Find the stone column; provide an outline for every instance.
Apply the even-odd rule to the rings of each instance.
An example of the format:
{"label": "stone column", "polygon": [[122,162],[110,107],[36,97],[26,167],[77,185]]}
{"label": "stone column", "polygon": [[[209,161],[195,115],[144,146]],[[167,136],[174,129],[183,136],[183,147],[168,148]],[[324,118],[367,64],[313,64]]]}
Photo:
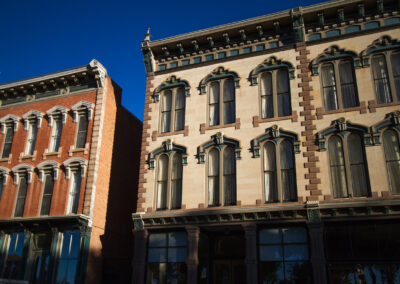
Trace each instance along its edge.
{"label": "stone column", "polygon": [[146,258],[148,231],[144,229],[140,229],[138,230],[133,230],[134,240],[134,253],[132,265],[133,266],[132,273],[132,284],[144,284],[145,282]]}
{"label": "stone column", "polygon": [[199,237],[200,231],[199,227],[193,226],[186,226],[185,228],[187,232],[188,240],[188,253],[186,262],[187,266],[187,283],[196,284],[197,282],[197,276],[199,260],[198,259],[198,253]]}
{"label": "stone column", "polygon": [[327,278],[326,263],[324,251],[323,225],[321,222],[317,222],[308,224],[309,234],[309,239],[310,249],[311,253],[310,258],[312,268],[314,283],[324,284],[328,284]]}
{"label": "stone column", "polygon": [[257,262],[257,227],[255,223],[249,223],[247,224],[243,224],[242,226],[244,230],[245,235],[246,249],[246,256],[245,260],[246,266],[246,284],[257,284],[258,275]]}

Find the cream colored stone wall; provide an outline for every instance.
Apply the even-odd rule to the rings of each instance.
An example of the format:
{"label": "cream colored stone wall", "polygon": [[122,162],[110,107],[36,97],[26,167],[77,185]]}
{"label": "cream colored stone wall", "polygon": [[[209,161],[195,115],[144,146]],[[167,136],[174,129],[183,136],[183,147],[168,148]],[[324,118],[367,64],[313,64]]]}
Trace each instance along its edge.
{"label": "cream colored stone wall", "polygon": [[[206,187],[207,173],[206,164],[199,164],[196,157],[197,147],[207,141],[217,132],[223,132],[225,136],[239,140],[241,144],[242,159],[237,161],[237,200],[241,202],[241,206],[254,206],[257,199],[262,199],[262,158],[253,158],[250,150],[250,141],[265,132],[265,129],[277,124],[280,128],[297,133],[301,142],[306,140],[300,133],[305,130],[301,123],[305,117],[299,115],[297,121],[293,123],[291,119],[260,123],[258,127],[253,127],[253,116],[259,115],[259,85],[251,86],[248,78],[251,70],[271,56],[290,62],[295,67],[295,79],[290,80],[292,110],[300,114],[304,109],[298,105],[303,99],[299,96],[301,79],[297,76],[299,71],[296,67],[299,63],[295,56],[299,54],[293,49],[228,61],[221,63],[202,66],[155,76],[152,83],[154,89],[172,75],[188,81],[190,85],[190,97],[186,97],[186,110],[185,123],[189,128],[189,135],[178,134],[170,136],[158,137],[155,142],[148,138],[149,146],[145,149],[150,152],[161,146],[166,139],[172,138],[174,143],[187,147],[188,155],[188,165],[183,168],[183,194],[182,204],[186,205],[186,209],[199,208],[200,203],[206,204]],[[198,88],[201,80],[218,66],[238,73],[240,77],[240,88],[236,90],[236,118],[240,118],[240,130],[232,127],[210,130],[206,130],[205,134],[200,134],[200,123],[207,123],[207,94],[201,94]],[[370,126],[385,118],[385,114],[400,109],[400,105],[391,107],[377,108],[375,113],[368,112],[362,115],[359,111],[345,112],[333,114],[325,114],[322,119],[313,121],[317,128],[315,133],[329,126],[333,120],[345,116],[350,122]],[[372,192],[388,191],[385,165],[382,146],[366,147]],[[326,42],[306,47],[310,52],[308,59],[316,58],[324,49],[334,45],[359,53],[374,41],[388,32],[379,32],[336,41]],[[356,75],[358,86],[359,100],[367,102],[375,99],[371,72],[369,67],[356,69]],[[295,154],[298,197],[305,201],[309,193],[305,186],[309,182],[304,177],[308,172],[304,165],[307,161],[302,154],[307,150],[301,143],[301,154]],[[318,164],[320,168],[319,176],[321,183],[319,187],[322,191],[322,195],[331,195],[329,169],[328,152],[316,152],[320,160]],[[144,208],[155,208],[155,185],[156,169],[151,169],[145,174],[146,188]],[[319,75],[312,77],[310,84],[313,88],[311,94],[314,98],[313,103],[316,108],[322,107]],[[159,130],[160,118],[160,102],[150,104],[151,112],[150,131]],[[393,30],[389,33],[392,38],[400,38],[400,30]],[[319,200],[323,202],[323,196],[319,196]],[[315,116],[315,109],[311,112]]]}

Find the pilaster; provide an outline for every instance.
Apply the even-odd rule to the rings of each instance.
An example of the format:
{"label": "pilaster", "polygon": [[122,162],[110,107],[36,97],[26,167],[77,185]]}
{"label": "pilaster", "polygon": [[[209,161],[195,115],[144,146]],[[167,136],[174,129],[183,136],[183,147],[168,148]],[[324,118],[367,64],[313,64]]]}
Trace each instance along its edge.
{"label": "pilaster", "polygon": [[257,284],[258,269],[257,260],[257,227],[255,223],[242,224],[245,234],[246,250],[245,265],[246,263],[246,284]]}
{"label": "pilaster", "polygon": [[187,266],[187,283],[196,284],[197,282],[197,274],[199,261],[198,258],[198,253],[199,237],[200,231],[199,227],[193,226],[186,226],[185,228],[187,232],[188,242],[188,253],[186,262]]}
{"label": "pilaster", "polygon": [[133,256],[134,254],[132,265],[133,266],[132,273],[132,284],[145,284],[146,260],[146,254],[148,235],[148,231],[144,229],[133,230],[134,240],[134,251]]}

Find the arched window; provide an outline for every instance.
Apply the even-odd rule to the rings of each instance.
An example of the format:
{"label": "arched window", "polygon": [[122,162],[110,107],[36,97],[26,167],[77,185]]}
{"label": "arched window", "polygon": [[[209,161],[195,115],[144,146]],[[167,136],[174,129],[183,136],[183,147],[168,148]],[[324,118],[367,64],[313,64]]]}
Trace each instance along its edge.
{"label": "arched window", "polygon": [[236,204],[236,170],[235,149],[231,146],[225,146],[221,148],[214,147],[209,150],[208,155],[208,206],[214,206],[224,205],[227,206]]}
{"label": "arched window", "polygon": [[157,208],[158,210],[162,210],[167,208],[167,197],[168,175],[168,167],[169,161],[168,156],[167,154],[163,154],[159,157],[158,162],[157,184]]}
{"label": "arched window", "polygon": [[77,214],[78,212],[79,202],[82,184],[82,179],[85,175],[85,170],[87,165],[87,161],[82,158],[74,157],[69,159],[64,162],[64,166],[66,169],[66,178],[69,179],[69,183],[68,198],[67,203],[66,214]]}
{"label": "arched window", "polygon": [[359,133],[352,133],[347,132],[346,135],[335,134],[328,138],[328,147],[330,164],[331,184],[334,198],[359,197],[366,197],[370,195],[369,181],[367,171],[367,164],[365,158],[364,144]]}
{"label": "arched window", "polygon": [[82,101],[72,106],[72,108],[74,116],[74,122],[78,122],[77,128],[75,144],[75,149],[81,149],[86,147],[86,145],[88,130],[89,121],[91,120],[94,107],[94,104],[84,101]]}
{"label": "arched window", "polygon": [[10,114],[0,119],[1,129],[3,134],[5,134],[4,137],[3,145],[1,154],[1,158],[9,158],[11,151],[11,149],[13,142],[14,133],[17,131],[19,122],[19,117],[18,117],[14,115]]}
{"label": "arched window", "polygon": [[400,152],[399,135],[395,130],[391,129],[386,129],[383,134],[383,141],[385,156],[386,164],[391,192],[394,194],[399,194],[400,192]]}
{"label": "arched window", "polygon": [[13,167],[12,171],[14,175],[14,182],[18,187],[16,195],[15,208],[14,213],[14,217],[23,217],[26,198],[28,190],[28,186],[31,182],[34,169],[33,166],[26,164],[21,164]]}
{"label": "arched window", "polygon": [[162,94],[161,107],[161,131],[162,133],[174,131],[179,131],[184,130],[185,118],[185,99],[186,101],[185,93],[185,89],[182,85],[178,87],[164,90]]}
{"label": "arched window", "polygon": [[60,106],[55,106],[47,111],[48,119],[48,125],[52,127],[49,147],[47,151],[51,153],[58,152],[59,150],[61,139],[63,124],[67,123],[66,122],[67,115],[68,109],[65,108]]}
{"label": "arched window", "polygon": [[45,161],[41,163],[37,166],[39,173],[39,179],[43,182],[42,199],[40,209],[40,215],[49,215],[50,213],[51,203],[53,195],[54,184],[58,177],[58,171],[60,166],[57,162],[53,161]]}
{"label": "arched window", "polygon": [[228,77],[210,82],[209,93],[209,126],[213,126],[223,124],[230,124],[235,122],[235,93],[234,80]]}
{"label": "arched window", "polygon": [[27,113],[23,115],[24,123],[24,129],[28,131],[26,141],[24,153],[24,155],[33,155],[37,138],[37,134],[38,130],[41,126],[41,123],[43,115],[41,112],[33,110],[32,110]]}

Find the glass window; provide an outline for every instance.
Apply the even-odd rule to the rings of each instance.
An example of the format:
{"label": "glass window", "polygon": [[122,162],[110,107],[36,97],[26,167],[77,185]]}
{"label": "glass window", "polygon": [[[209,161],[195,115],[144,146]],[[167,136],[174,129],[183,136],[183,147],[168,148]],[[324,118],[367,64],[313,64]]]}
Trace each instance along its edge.
{"label": "glass window", "polygon": [[185,116],[185,100],[186,102],[185,87],[179,87],[177,88],[169,89],[164,91],[162,95],[161,110],[161,132],[163,133],[173,131],[179,131],[184,130]]}
{"label": "glass window", "polygon": [[226,52],[222,52],[218,53],[218,59],[221,59],[226,57]]}
{"label": "glass window", "polygon": [[293,146],[291,142],[285,139],[281,142],[279,147],[280,153],[281,180],[282,194],[282,199],[285,203],[285,201],[296,201],[297,197],[296,190],[296,181],[295,172],[294,159]]}
{"label": "glass window", "polygon": [[185,232],[172,232],[168,233],[152,233],[149,237],[148,254],[147,279],[146,284],[160,283],[172,283],[181,284],[186,283],[186,265],[185,263],[187,255],[187,238]]}
{"label": "glass window", "polygon": [[2,278],[9,279],[14,279],[18,280],[23,279],[23,264],[24,260],[23,255],[24,242],[25,236],[23,232],[15,233],[8,236],[8,244],[7,255],[5,261],[4,269]]}
{"label": "glass window", "polygon": [[14,129],[14,125],[12,124],[8,124],[10,125],[6,125],[6,128],[4,141],[2,155],[1,157],[4,158],[8,158],[11,151],[12,141],[13,143]]}
{"label": "glass window", "polygon": [[390,88],[388,72],[385,56],[383,54],[373,55],[371,63],[374,81],[375,85],[375,89],[377,97],[377,103],[388,103],[393,101],[391,92]]}
{"label": "glass window", "polygon": [[78,210],[79,200],[81,185],[81,168],[79,167],[80,168],[75,168],[71,169],[71,175],[69,187],[69,193],[67,209],[67,214],[76,214]]}
{"label": "glass window", "polygon": [[399,137],[396,131],[392,129],[387,129],[383,134],[383,143],[385,155],[387,171],[389,180],[390,189],[393,194],[399,194],[400,192],[400,150]]}
{"label": "glass window", "polygon": [[236,171],[235,152],[232,147],[226,147],[223,152],[223,173],[224,195],[224,205],[236,205]]}
{"label": "glass window", "polygon": [[209,125],[211,126],[218,125],[219,123],[219,101],[220,87],[220,83],[215,81],[210,84],[209,113]]}
{"label": "glass window", "polygon": [[171,62],[170,64],[170,68],[176,68],[178,65],[178,63],[176,62]]}
{"label": "glass window", "polygon": [[25,203],[27,192],[28,185],[27,176],[24,174],[19,174],[21,175],[19,178],[19,186],[18,190],[17,197],[14,214],[14,217],[23,217]]}
{"label": "glass window", "polygon": [[392,18],[391,18],[384,21],[384,26],[388,26],[398,24],[400,23],[400,18],[396,17]]}
{"label": "glass window", "polygon": [[265,202],[276,202],[279,200],[278,197],[277,178],[276,173],[276,155],[275,144],[271,142],[265,143],[263,148],[264,150],[264,186]]}
{"label": "glass window", "polygon": [[159,65],[159,71],[167,70],[166,69],[166,64],[161,64],[163,65]]}
{"label": "glass window", "polygon": [[52,129],[51,134],[50,144],[49,148],[49,152],[58,152],[60,144],[61,139],[62,129],[63,124],[62,121],[62,117],[54,117]]}
{"label": "glass window", "polygon": [[361,30],[360,26],[356,25],[355,26],[351,26],[346,28],[345,30],[345,34],[348,34],[360,31]]}
{"label": "glass window", "polygon": [[205,57],[205,61],[210,61],[214,59],[214,55],[212,54],[207,55]]}
{"label": "glass window", "polygon": [[370,23],[366,23],[364,26],[364,29],[367,30],[377,28],[379,28],[380,25],[379,22],[368,22]]}
{"label": "glass window", "polygon": [[278,46],[278,42],[270,42],[269,44],[269,48],[277,48]]}
{"label": "glass window", "polygon": [[176,91],[175,96],[175,114],[174,123],[175,125],[174,130],[177,131],[184,130],[185,116],[185,98],[186,100],[185,94],[185,90],[183,87],[179,87]]}
{"label": "glass window", "polygon": [[208,155],[208,202],[209,206],[215,206],[219,205],[219,171],[219,151],[215,148],[211,150],[210,151]]}
{"label": "glass window", "polygon": [[322,81],[323,91],[325,110],[333,110],[338,109],[338,101],[336,87],[336,82],[334,69],[334,65],[332,63],[322,64],[321,71]]}
{"label": "glass window", "polygon": [[73,231],[67,231],[63,233],[63,237],[60,256],[58,260],[56,282],[56,284],[62,284],[66,283],[71,284],[77,283],[77,273],[79,260],[80,250],[80,230],[75,230]]}
{"label": "glass window", "polygon": [[233,79],[228,79],[224,81],[223,99],[224,103],[223,105],[224,119],[224,124],[228,124],[236,122],[235,121],[235,90],[234,83]]}
{"label": "glass window", "polygon": [[264,118],[270,118],[274,117],[273,93],[272,90],[272,73],[270,72],[266,72],[261,75],[261,86],[260,84],[261,90],[261,117]]}
{"label": "glass window", "polygon": [[161,131],[162,133],[166,132],[170,132],[171,119],[171,115],[172,95],[172,91],[170,90],[166,90],[163,95],[162,98],[162,112],[161,117],[162,115],[161,127]]}
{"label": "glass window", "polygon": [[168,166],[169,160],[167,154],[163,154],[159,157],[158,161],[158,165],[157,184],[157,209],[166,209],[167,207],[167,196],[168,174]]}
{"label": "glass window", "polygon": [[184,66],[185,66],[190,64],[190,60],[182,60],[182,61],[181,65]]}
{"label": "glass window", "polygon": [[49,215],[50,212],[52,195],[53,193],[54,181],[52,173],[46,173],[44,179],[44,183],[42,201],[41,206],[40,215]]}
{"label": "glass window", "polygon": [[326,33],[326,38],[337,36],[341,35],[340,34],[340,30],[332,30],[327,32]]}
{"label": "glass window", "polygon": [[311,283],[312,279],[309,261],[307,231],[303,228],[294,227],[290,228],[277,228],[263,229],[259,231],[259,241],[260,275],[262,283]]}
{"label": "glass window", "polygon": [[[209,85],[209,109],[208,107],[209,115],[209,126],[213,126],[221,124],[230,124],[235,122],[235,91],[234,80],[231,78],[227,78],[216,81],[212,81]],[[223,117],[220,117],[222,113]],[[222,91],[221,88],[221,83],[222,85]],[[222,100],[222,103],[219,101]]]}
{"label": "glass window", "polygon": [[394,82],[395,92],[397,96],[397,101],[400,101],[400,52],[395,52],[397,53],[392,53],[390,58],[391,58],[392,71],[393,77]]}
{"label": "glass window", "polygon": [[252,49],[251,47],[245,47],[247,48],[243,48],[242,53],[244,54],[249,53],[253,50]]}
{"label": "glass window", "polygon": [[258,45],[256,47],[256,51],[260,51],[265,49],[265,45],[263,44]]}
{"label": "glass window", "polygon": [[193,63],[199,63],[203,60],[202,59],[201,57],[197,57],[193,59]]}
{"label": "glass window", "polygon": [[235,56],[239,54],[239,51],[237,50],[231,50],[230,52],[230,56]]}
{"label": "glass window", "polygon": [[308,39],[310,40],[308,41],[312,41],[316,40],[321,39],[321,34],[319,33],[315,33],[317,34],[313,34],[309,35]]}
{"label": "glass window", "polygon": [[33,121],[29,121],[28,132],[27,140],[26,142],[24,154],[27,155],[33,155],[36,142],[38,128],[37,125],[37,121],[35,120]]}
{"label": "glass window", "polygon": [[77,149],[80,148],[85,148],[87,135],[88,125],[88,115],[87,111],[85,111],[80,113],[79,114],[78,130],[77,135],[75,148]]}
{"label": "glass window", "polygon": [[333,196],[336,198],[347,197],[348,195],[345,166],[342,140],[337,135],[330,137],[328,146],[329,150],[330,166],[331,176],[331,180],[333,191]]}
{"label": "glass window", "polygon": [[171,187],[171,208],[173,209],[177,209],[181,208],[182,194],[182,173],[183,169],[182,162],[182,155],[179,153],[175,153],[173,156],[172,166]]}
{"label": "glass window", "polygon": [[355,107],[359,105],[358,100],[356,89],[356,84],[354,76],[353,67],[353,62],[349,60],[344,60],[339,63],[339,67],[340,81],[341,91],[342,103],[344,108]]}
{"label": "glass window", "polygon": [[3,173],[0,173],[0,201],[2,197],[2,193],[4,188],[4,184],[6,177],[5,178],[5,173],[1,174]]}

